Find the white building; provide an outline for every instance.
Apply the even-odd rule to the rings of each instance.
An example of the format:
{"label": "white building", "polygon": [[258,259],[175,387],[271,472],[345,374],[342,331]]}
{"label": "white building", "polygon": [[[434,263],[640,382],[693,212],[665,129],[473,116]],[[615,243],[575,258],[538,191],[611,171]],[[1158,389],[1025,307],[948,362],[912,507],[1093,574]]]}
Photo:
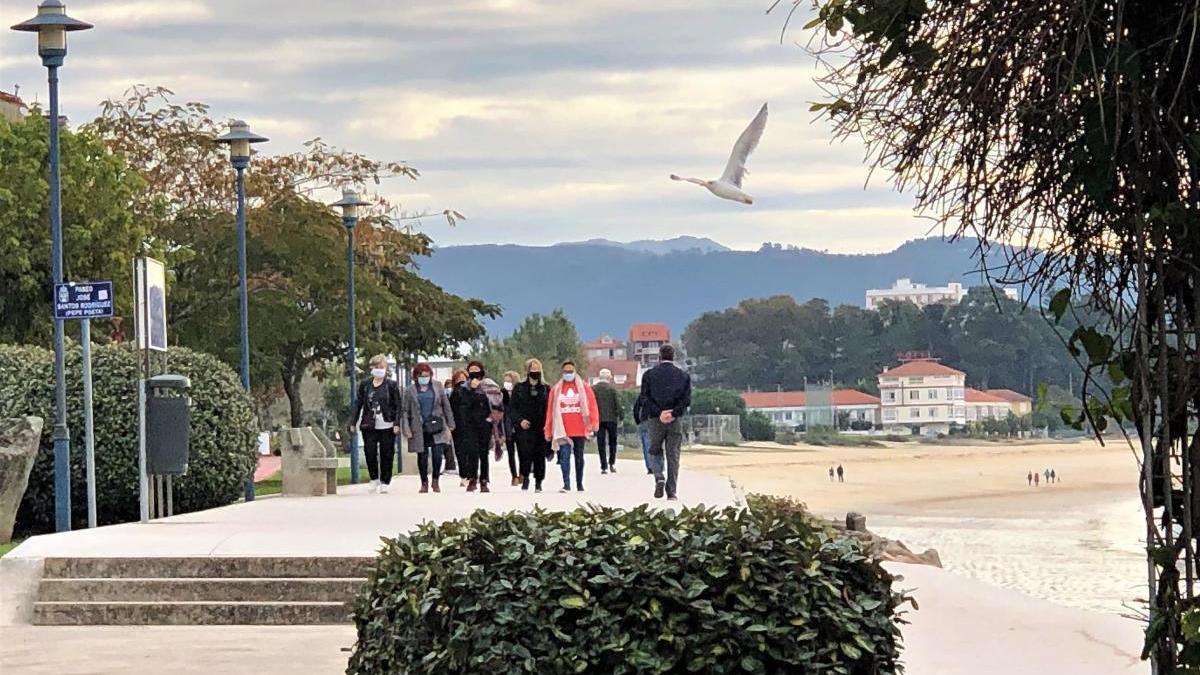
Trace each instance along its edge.
{"label": "white building", "polygon": [[965,373],[931,360],[914,360],[879,374],[881,426],[888,432],[926,435],[949,432],[951,423],[964,424],[967,420]]}
{"label": "white building", "polygon": [[[871,289],[866,292],[865,305],[866,309],[875,309],[886,300],[911,302],[920,307],[938,303],[958,304],[968,292],[960,282],[950,282],[946,285],[933,287],[914,283],[908,277],[897,280],[890,289]],[[1016,289],[1006,288],[1002,292],[1011,299],[1019,299]]]}
{"label": "white building", "polygon": [[[800,425],[806,425],[806,410],[807,396],[805,391],[778,391],[774,392],[747,392],[741,394],[748,410],[761,412],[767,416],[777,428],[794,428]],[[835,420],[840,412],[846,412],[852,421],[870,421],[874,427],[879,424],[880,399],[863,392],[848,390],[833,390],[831,400]]]}

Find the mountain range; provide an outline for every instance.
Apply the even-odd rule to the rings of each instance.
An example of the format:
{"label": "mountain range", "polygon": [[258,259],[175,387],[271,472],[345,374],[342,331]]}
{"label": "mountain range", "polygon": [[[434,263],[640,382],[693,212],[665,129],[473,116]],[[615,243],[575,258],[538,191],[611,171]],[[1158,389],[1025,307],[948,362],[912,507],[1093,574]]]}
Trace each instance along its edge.
{"label": "mountain range", "polygon": [[528,315],[563,308],[576,324],[582,339],[589,340],[605,334],[624,338],[633,322],[665,322],[677,337],[702,312],[728,308],[745,299],[789,293],[801,302],[821,297],[833,305],[846,304],[863,305],[867,289],[890,287],[899,277],[936,287],[956,280],[968,286],[982,283],[973,239],[950,243],[936,238],[909,241],[891,252],[876,254],[840,254],[768,244],[755,251],[731,250],[712,240],[681,236],[672,240],[623,243],[599,240],[542,246],[499,244],[440,247],[421,266],[421,273],[451,292],[500,304],[504,316],[488,322],[488,330],[495,336],[508,336]]}

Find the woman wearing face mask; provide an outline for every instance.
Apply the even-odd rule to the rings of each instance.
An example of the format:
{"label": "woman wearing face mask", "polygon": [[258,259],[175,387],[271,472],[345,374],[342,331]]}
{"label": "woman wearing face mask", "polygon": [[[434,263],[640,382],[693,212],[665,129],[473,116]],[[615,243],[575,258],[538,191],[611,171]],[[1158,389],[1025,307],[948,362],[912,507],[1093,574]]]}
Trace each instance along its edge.
{"label": "woman wearing face mask", "polygon": [[583,492],[584,454],[587,440],[599,429],[599,412],[592,388],[578,376],[574,362],[566,359],[562,365],[562,379],[550,391],[543,436],[557,449],[559,464],[562,472],[564,485],[562,492],[570,492],[570,479],[571,459],[573,454],[575,462],[576,490]]}
{"label": "woman wearing face mask", "polygon": [[542,363],[537,359],[532,357],[525,364],[526,380],[515,385],[511,398],[511,415],[513,422],[513,436],[517,447],[519,460],[519,472],[523,491],[530,488],[530,477],[534,478],[535,492],[541,492],[546,470],[546,463],[549,446],[544,437],[544,430],[549,389],[543,381]]}
{"label": "woman wearing face mask", "polygon": [[432,367],[425,363],[413,367],[413,384],[406,388],[402,402],[401,426],[403,435],[407,439],[409,452],[416,453],[421,481],[420,494],[429,492],[431,478],[433,492],[440,492],[439,480],[444,453],[451,442],[451,435],[455,424],[450,405],[442,385],[432,379]]}
{"label": "woman wearing face mask", "polygon": [[518,464],[515,433],[517,421],[515,416],[516,414],[512,404],[515,388],[521,377],[516,371],[509,371],[504,374],[503,382],[504,396],[504,428],[505,444],[511,477],[511,485],[516,486],[522,484],[522,475],[518,470]]}
{"label": "woman wearing face mask", "polygon": [[400,432],[400,416],[401,396],[397,383],[387,378],[387,356],[380,354],[370,359],[371,377],[360,383],[357,392],[355,408],[352,412],[352,419],[361,431],[370,481],[369,493],[388,492],[394,461],[396,437]]}
{"label": "woman wearing face mask", "polygon": [[447,400],[450,406],[455,423],[452,434],[452,448],[448,456],[453,459],[447,462],[447,470],[453,469],[460,475],[460,487],[465,487],[467,483],[465,472],[461,467],[465,464],[460,449],[460,439],[462,431],[462,427],[458,425],[457,403],[459,399],[456,395],[457,390],[467,381],[467,369],[456,369],[452,374],[451,379],[446,381],[446,392]]}
{"label": "woman wearing face mask", "polygon": [[466,382],[455,387],[450,399],[455,419],[455,445],[458,456],[460,477],[467,479],[467,492],[490,492],[488,485],[488,452],[493,431],[491,404],[481,388],[485,373],[482,363],[473,360],[468,366]]}

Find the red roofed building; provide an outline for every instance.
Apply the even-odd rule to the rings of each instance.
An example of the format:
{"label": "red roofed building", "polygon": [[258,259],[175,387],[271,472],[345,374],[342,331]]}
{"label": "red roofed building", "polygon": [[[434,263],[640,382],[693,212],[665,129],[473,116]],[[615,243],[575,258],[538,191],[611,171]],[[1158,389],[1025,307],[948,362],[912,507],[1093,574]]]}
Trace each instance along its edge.
{"label": "red roofed building", "polygon": [[671,338],[670,329],[663,323],[638,323],[631,327],[628,347],[629,351],[628,357],[639,362],[643,368],[651,368],[659,362],[659,348],[665,343],[670,342]]}
{"label": "red roofed building", "polygon": [[627,345],[623,342],[606,335],[598,339],[585,343],[583,347],[589,361],[598,360],[626,360],[628,357]]}
{"label": "red roofed building", "polygon": [[1033,406],[1033,399],[1030,397],[1015,391],[1007,389],[990,389],[985,392],[1008,401],[1014,414],[1019,417],[1031,414]]}
{"label": "red roofed building", "polygon": [[14,123],[20,121],[25,115],[28,109],[24,101],[17,95],[2,91],[0,91],[0,118]]}
{"label": "red roofed building", "polygon": [[[805,391],[778,391],[774,392],[748,392],[740,394],[748,410],[755,410],[767,415],[776,426],[790,428],[806,424],[806,410],[807,396]],[[832,404],[835,420],[839,412],[847,412],[851,420],[868,421],[875,425],[879,423],[880,399],[869,394],[855,390],[843,389],[832,391]]]}
{"label": "red roofed building", "polygon": [[878,378],[881,402],[881,426],[891,433],[934,434],[949,434],[951,424],[962,425],[967,421],[967,408],[965,398],[965,373],[930,359],[916,359],[884,371]]}
{"label": "red roofed building", "polygon": [[600,380],[600,370],[607,369],[613,373],[613,386],[617,389],[635,389],[639,387],[639,363],[631,360],[595,359],[589,359],[588,368],[588,374],[589,380],[593,385]]}

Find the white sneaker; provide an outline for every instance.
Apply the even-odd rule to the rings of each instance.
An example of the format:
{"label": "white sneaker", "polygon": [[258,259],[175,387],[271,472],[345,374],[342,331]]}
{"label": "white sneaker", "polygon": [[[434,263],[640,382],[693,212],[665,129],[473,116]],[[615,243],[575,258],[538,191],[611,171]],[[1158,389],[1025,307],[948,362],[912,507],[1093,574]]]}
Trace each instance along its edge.
{"label": "white sneaker", "polygon": [[385,494],[389,493],[389,484],[381,484],[380,489],[380,493]]}
{"label": "white sneaker", "polygon": [[378,492],[380,488],[380,484],[378,480],[371,480],[369,486],[368,491],[370,494],[374,494]]}

